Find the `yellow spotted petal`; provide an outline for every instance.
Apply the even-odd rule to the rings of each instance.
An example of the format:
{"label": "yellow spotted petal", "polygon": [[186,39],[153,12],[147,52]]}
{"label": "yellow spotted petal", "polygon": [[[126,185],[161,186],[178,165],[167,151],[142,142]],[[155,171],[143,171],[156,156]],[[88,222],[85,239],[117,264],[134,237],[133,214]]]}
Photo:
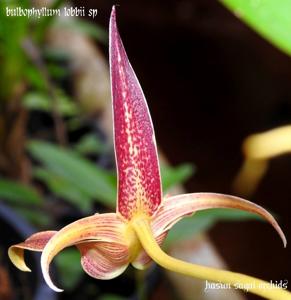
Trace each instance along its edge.
{"label": "yellow spotted petal", "polygon": [[122,41],[117,28],[115,7],[113,6],[110,21],[110,33],[109,46],[110,68],[113,109],[114,131],[114,140],[118,179],[118,193],[117,210],[125,219],[130,220],[135,213],[145,213],[151,216],[156,210],[161,202],[162,195],[160,174],[154,130],[146,100],[140,85],[126,54]]}

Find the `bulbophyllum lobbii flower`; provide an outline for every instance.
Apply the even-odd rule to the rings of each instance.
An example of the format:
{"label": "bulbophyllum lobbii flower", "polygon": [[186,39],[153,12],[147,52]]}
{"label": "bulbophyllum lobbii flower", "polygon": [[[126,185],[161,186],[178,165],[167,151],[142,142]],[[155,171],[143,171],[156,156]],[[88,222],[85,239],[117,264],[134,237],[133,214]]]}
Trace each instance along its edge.
{"label": "bulbophyllum lobbii flower", "polygon": [[244,162],[234,182],[234,189],[237,193],[250,196],[254,193],[261,180],[265,174],[268,168],[269,161],[273,158],[287,153],[291,153],[291,125],[286,125],[284,126],[278,127],[267,131],[250,135],[244,140],[242,148],[244,157]]}
{"label": "bulbophyllum lobbii flower", "polygon": [[[97,279],[111,279],[121,274],[130,264],[139,269],[144,269],[152,260],[165,268],[176,272],[205,280],[224,283],[245,285],[252,283],[250,291],[269,299],[290,299],[290,295],[287,291],[280,289],[273,289],[267,282],[245,275],[183,262],[167,255],[160,247],[170,228],[182,218],[191,215],[197,211],[212,208],[230,208],[239,209],[255,213],[266,219],[276,229],[286,246],[286,239],[281,229],[271,214],[261,207],[248,201],[233,196],[210,193],[194,193],[162,198],[162,192],[157,150],[152,122],[144,95],[134,72],[129,62],[117,29],[116,22],[115,8],[113,7],[110,22],[110,63],[114,121],[114,133],[115,149],[118,177],[118,196],[116,213],[96,214],[71,223],[59,231],[46,231],[34,234],[22,243],[11,246],[9,250],[9,256],[14,265],[23,271],[30,271],[24,260],[24,250],[42,251],[41,260],[41,266],[44,278],[48,285],[55,291],[63,291],[54,285],[49,274],[49,266],[54,257],[64,248],[75,245],[81,253],[81,263],[85,272]],[[266,285],[265,289],[258,287],[262,283]]]}

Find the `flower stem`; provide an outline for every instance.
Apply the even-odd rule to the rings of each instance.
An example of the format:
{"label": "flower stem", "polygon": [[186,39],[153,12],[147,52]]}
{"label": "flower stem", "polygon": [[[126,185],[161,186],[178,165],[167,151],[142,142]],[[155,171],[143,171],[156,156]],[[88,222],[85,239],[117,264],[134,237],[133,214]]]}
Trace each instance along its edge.
{"label": "flower stem", "polygon": [[164,253],[157,243],[154,237],[148,220],[142,217],[132,220],[132,225],[143,247],[148,254],[156,263],[169,270],[189,276],[201,279],[220,283],[229,284],[234,287],[243,289],[244,286],[248,288],[249,292],[258,295],[267,299],[278,300],[291,300],[291,293],[286,290],[272,286],[270,283],[253,277],[242,274],[198,265],[185,262],[174,258]]}

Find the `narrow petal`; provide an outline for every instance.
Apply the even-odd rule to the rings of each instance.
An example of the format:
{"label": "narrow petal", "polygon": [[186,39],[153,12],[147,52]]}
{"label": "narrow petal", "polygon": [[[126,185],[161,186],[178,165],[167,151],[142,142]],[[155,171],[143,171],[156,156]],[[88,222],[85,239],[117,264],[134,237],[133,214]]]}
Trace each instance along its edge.
{"label": "narrow petal", "polygon": [[250,159],[246,158],[237,175],[234,181],[233,186],[235,193],[244,196],[249,196],[253,195],[261,181],[267,171],[269,163],[268,160],[256,159]]}
{"label": "narrow petal", "polygon": [[189,263],[176,259],[163,252],[157,243],[153,234],[153,232],[148,220],[145,218],[138,216],[132,220],[132,225],[143,247],[151,258],[158,264],[167,269],[181,274],[204,280],[207,280],[215,282],[228,284],[237,288],[242,288],[246,285],[249,289],[249,292],[263,297],[267,299],[278,300],[291,300],[291,295],[289,291],[272,286],[270,283],[247,275],[237,273]]}
{"label": "narrow petal", "polygon": [[55,234],[49,241],[43,250],[41,258],[41,266],[44,278],[48,285],[55,291],[62,291],[53,284],[49,275],[49,265],[53,258],[62,250],[66,247],[79,244],[85,242],[93,241],[98,242],[104,242],[122,244],[126,245],[126,241],[124,239],[124,234],[125,226],[124,222],[119,219],[116,214],[112,213],[96,215],[81,219],[68,225]]}
{"label": "narrow petal", "polygon": [[244,153],[246,157],[253,159],[269,159],[276,156],[291,152],[291,125],[287,125],[285,126],[279,127],[268,131],[251,135],[244,141],[243,148]]}
{"label": "narrow petal", "polygon": [[23,242],[12,246],[8,249],[8,255],[12,263],[19,269],[23,271],[29,272],[31,271],[27,266],[24,259],[24,250],[38,251],[42,251],[48,242],[56,232],[57,231],[43,231],[45,232],[41,232],[34,234],[27,239]]}
{"label": "narrow petal", "polygon": [[175,196],[164,199],[164,200],[153,218],[152,227],[155,234],[159,235],[168,230],[183,217],[192,214],[197,211],[214,208],[229,208],[242,210],[254,213],[262,217],[270,223],[279,234],[286,248],[287,243],[286,238],[279,225],[270,213],[260,206],[251,202],[238,197],[228,195],[212,193],[194,193],[192,194],[187,194]]}
{"label": "narrow petal", "polygon": [[129,259],[128,248],[127,246],[121,244],[111,243],[90,242],[88,243],[83,243],[77,246],[81,253],[81,263],[84,270],[87,274],[97,279],[101,279],[105,280],[112,279],[120,275],[127,268]]}
{"label": "narrow petal", "polygon": [[243,152],[245,160],[234,182],[234,191],[244,196],[249,196],[254,193],[266,172],[268,168],[269,160],[274,157],[288,153],[291,153],[291,125],[281,126],[261,133],[252,134],[246,138],[243,144]]}
{"label": "narrow petal", "polygon": [[132,215],[140,211],[151,216],[161,202],[161,184],[156,144],[154,131],[148,107],[143,92],[136,76],[129,62],[123,45],[117,29],[115,7],[113,7],[110,22],[110,65],[114,120],[114,134],[115,150],[118,174],[118,205],[117,209],[124,218],[130,220]]}

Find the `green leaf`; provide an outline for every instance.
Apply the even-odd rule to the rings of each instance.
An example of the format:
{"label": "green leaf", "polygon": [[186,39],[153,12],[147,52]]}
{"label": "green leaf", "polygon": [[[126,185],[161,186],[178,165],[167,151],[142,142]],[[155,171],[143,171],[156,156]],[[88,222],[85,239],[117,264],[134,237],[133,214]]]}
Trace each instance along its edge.
{"label": "green leaf", "polygon": [[20,207],[16,207],[14,208],[18,213],[18,214],[22,215],[28,222],[37,226],[41,226],[46,227],[50,224],[51,224],[51,219],[49,215],[41,211],[38,211]]}
{"label": "green leaf", "polygon": [[258,220],[263,220],[261,217],[253,213],[248,212],[235,209],[225,209],[221,208],[217,209],[218,208],[214,209],[210,209],[198,212],[197,213],[196,215],[203,218],[203,217],[212,218],[216,221],[239,221]]}
{"label": "green leaf", "polygon": [[58,65],[55,63],[47,63],[47,68],[52,79],[53,78],[58,79],[62,79],[68,76],[68,69],[65,68],[65,67]]}
{"label": "green leaf", "polygon": [[69,248],[71,249],[66,249],[58,254],[55,259],[58,269],[58,273],[60,274],[59,279],[60,277],[61,285],[67,290],[72,290],[78,283],[81,279],[84,273],[80,263],[80,255],[78,251],[74,248]]}
{"label": "green leaf", "polygon": [[90,134],[83,135],[76,145],[75,146],[75,150],[81,154],[85,155],[92,154],[98,154],[103,153],[106,149],[106,145],[104,145],[101,141],[96,135],[97,134],[88,133]]}
{"label": "green leaf", "polygon": [[43,168],[35,168],[33,173],[36,178],[42,181],[47,185],[51,192],[77,207],[82,211],[88,213],[92,210],[93,198],[88,195],[78,188],[78,186],[74,185],[69,181],[65,178]]}
{"label": "green leaf", "polygon": [[178,222],[169,232],[168,236],[165,243],[166,247],[169,246],[175,242],[186,239],[193,236],[206,231],[212,227],[216,222],[221,221],[238,221],[259,220],[263,219],[252,213],[247,212],[234,209],[208,209],[206,210],[200,211],[194,214],[193,216],[187,217]]}
{"label": "green leaf", "polygon": [[61,61],[68,61],[70,57],[70,55],[63,49],[56,48],[48,46],[46,46],[43,50],[43,54],[44,56],[46,61],[60,62]]}
{"label": "green leaf", "polygon": [[28,144],[28,148],[31,154],[37,159],[44,164],[47,169],[54,174],[62,178],[64,178],[74,187],[83,192],[83,193],[104,204],[111,207],[115,205],[116,195],[116,186],[112,182],[112,177],[111,173],[101,168],[80,156],[78,153],[68,149],[64,149],[50,143],[38,141],[33,141]]}
{"label": "green leaf", "polygon": [[41,90],[45,90],[47,85],[43,75],[41,73],[35,66],[31,65],[32,66],[27,66],[24,71],[25,71],[25,75],[27,79],[34,88]]}
{"label": "green leaf", "polygon": [[51,110],[51,105],[49,97],[44,93],[36,92],[30,92],[26,94],[23,99],[23,105],[27,108],[31,110],[38,110],[47,112]]}
{"label": "green leaf", "polygon": [[165,247],[168,247],[176,242],[183,240],[185,240],[207,230],[214,224],[214,219],[211,217],[200,217],[196,215],[189,217],[183,219],[176,224],[174,226],[169,232],[169,233],[165,242]]}
{"label": "green leaf", "polygon": [[[53,108],[53,100],[46,93],[42,92],[29,92],[24,96],[23,101],[24,106],[29,109],[38,110],[48,112],[52,112]],[[57,110],[64,116],[73,116],[77,114],[78,112],[78,108],[76,104],[69,98],[60,91],[59,90],[57,97]]]}
{"label": "green leaf", "polygon": [[164,191],[166,191],[170,188],[174,186],[182,183],[192,176],[195,170],[193,165],[189,164],[184,164],[174,167],[166,166],[161,164],[161,171],[162,183]]}
{"label": "green leaf", "polygon": [[8,202],[18,204],[16,203],[23,204],[30,204],[37,205],[43,202],[41,198],[34,188],[12,181],[1,179],[0,180],[0,198],[5,200]]}
{"label": "green leaf", "polygon": [[290,35],[291,29],[291,19],[290,15],[291,9],[291,0],[219,0],[223,3],[239,18],[246,23],[266,39],[274,45],[291,56],[291,39]]}

